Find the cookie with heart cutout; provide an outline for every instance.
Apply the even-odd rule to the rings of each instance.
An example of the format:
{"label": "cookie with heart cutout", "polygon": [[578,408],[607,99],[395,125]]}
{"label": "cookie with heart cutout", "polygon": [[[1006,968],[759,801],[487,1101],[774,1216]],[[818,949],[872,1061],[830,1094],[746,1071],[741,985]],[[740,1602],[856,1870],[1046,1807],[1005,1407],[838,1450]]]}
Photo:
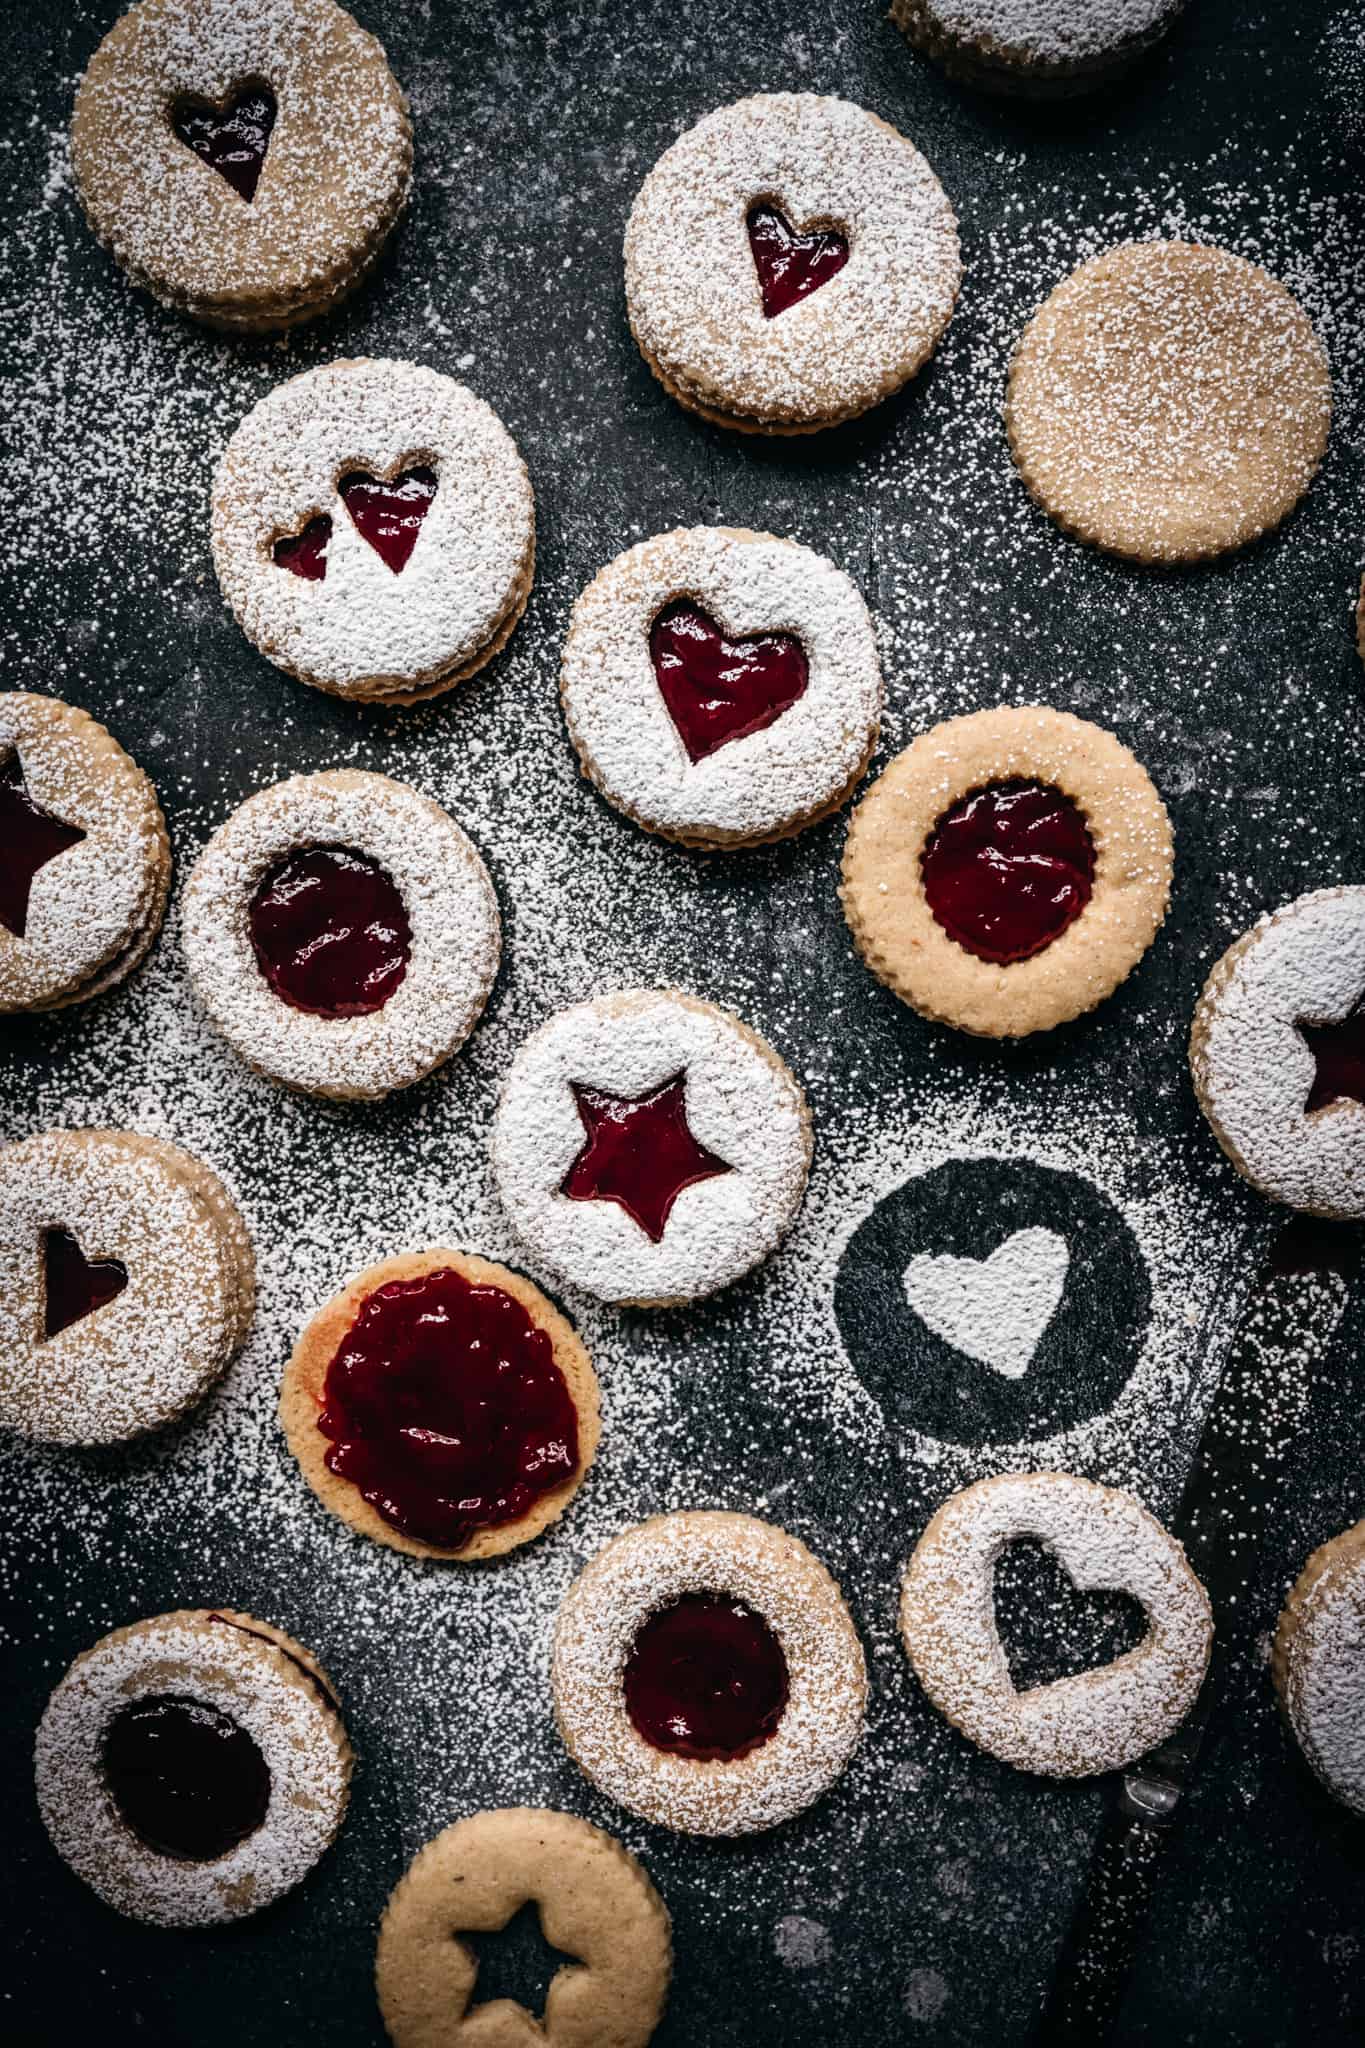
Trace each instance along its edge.
{"label": "cookie with heart cutout", "polygon": [[1288,1596],[1277,1625],[1272,1648],[1272,1672],[1281,1707],[1307,1763],[1332,1795],[1357,1813],[1365,1814],[1365,1522],[1359,1523],[1314,1551]]}
{"label": "cookie with heart cutout", "polygon": [[[987,1478],[952,1496],[935,1514],[915,1547],[902,1581],[899,1622],[905,1647],[919,1681],[935,1706],[969,1741],[1019,1769],[1056,1777],[1086,1776],[1121,1768],[1169,1736],[1193,1705],[1207,1668],[1214,1628],[1208,1600],[1180,1545],[1133,1496],[1063,1472],[1032,1472]],[[995,1564],[1010,1543],[1036,1541],[1051,1551],[1079,1590],[1125,1592],[1145,1610],[1149,1629],[1137,1647],[1112,1663],[1020,1693],[1013,1684],[995,1620]]]}
{"label": "cookie with heart cutout", "polygon": [[882,702],[880,667],[871,619],[852,580],[825,558],[791,541],[742,529],[698,527],[666,533],[630,548],[599,573],[575,604],[563,655],[561,694],[568,728],[585,773],[612,804],[649,830],[705,851],[752,846],[792,835],[836,810],[858,782],[876,745]]}
{"label": "cookie with heart cutout", "polygon": [[890,16],[911,43],[933,58],[948,75],[976,88],[1006,97],[1045,100],[1067,99],[1107,86],[1127,72],[1167,35],[1185,0],[892,0]]}
{"label": "cookie with heart cutout", "polygon": [[631,330],[648,365],[673,398],[713,423],[749,432],[786,434],[815,432],[861,414],[911,379],[933,351],[951,315],[962,275],[956,219],[935,174],[915,146],[878,117],[842,99],[812,94],[760,94],[714,111],[680,137],[659,159],[634,201],[625,236],[626,299]]}
{"label": "cookie with heart cutout", "polygon": [[494,411],[464,386],[427,367],[385,359],[339,360],[296,376],[269,392],[236,428],[216,468],[212,489],[211,545],[221,590],[247,637],[275,666],[318,689],[358,701],[403,706],[441,694],[480,670],[507,642],[528,601],[534,568],[535,526],[531,483],[516,443]]}
{"label": "cookie with heart cutout", "polygon": [[70,143],[76,188],[91,227],[133,281],[165,304],[213,327],[247,334],[287,328],[331,310],[368,274],[408,200],[413,143],[406,104],[379,43],[333,0],[142,0],[117,22],[97,48],[76,95]]}

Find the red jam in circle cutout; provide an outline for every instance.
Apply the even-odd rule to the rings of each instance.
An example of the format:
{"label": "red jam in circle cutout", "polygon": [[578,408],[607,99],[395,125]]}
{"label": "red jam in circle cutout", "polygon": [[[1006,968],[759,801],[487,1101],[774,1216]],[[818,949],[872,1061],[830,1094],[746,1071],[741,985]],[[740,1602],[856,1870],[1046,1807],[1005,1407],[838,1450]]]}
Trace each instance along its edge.
{"label": "red jam in circle cutout", "polygon": [[389,1282],[366,1299],[327,1369],[318,1427],[331,1443],[325,1462],[400,1533],[440,1548],[461,1549],[478,1529],[505,1525],[529,1514],[541,1497],[568,1482],[579,1466],[578,1416],[549,1335],[537,1327],[522,1304],[498,1286],[472,1283],[452,1268],[440,1268],[412,1280]]}
{"label": "red jam in circle cutout", "polygon": [[403,901],[390,875],[375,861],[344,846],[318,846],[287,855],[267,872],[249,903],[248,922],[257,964],[276,996],[297,1010],[328,1018],[366,1015],[381,1009],[403,980],[411,950],[411,927]]}
{"label": "red jam in circle cutout", "polygon": [[627,1715],[638,1733],[657,1750],[700,1761],[734,1761],[761,1746],[776,1732],[789,1698],[788,1664],[775,1633],[759,1614],[728,1594],[689,1593],[651,1615],[639,1630],[624,1668],[623,1685]]}
{"label": "red jam in circle cutout", "polygon": [[127,1272],[122,1263],[114,1259],[87,1260],[75,1237],[63,1228],[50,1228],[43,1233],[43,1265],[45,1304],[45,1336],[49,1339],[107,1304],[121,1293],[127,1285]]}
{"label": "red jam in circle cutout", "polygon": [[409,560],[437,488],[437,474],[427,466],[415,466],[390,479],[378,479],[366,472],[353,472],[342,477],[338,490],[358,531],[396,575],[402,571]]}
{"label": "red jam in circle cutout", "polygon": [[18,754],[13,754],[0,765],[0,923],[17,939],[25,936],[31,889],[36,873],[49,862],[87,837],[83,829],[71,826],[41,809],[28,794]]}
{"label": "red jam in circle cutout", "polygon": [[1314,1058],[1315,1072],[1304,1112],[1310,1114],[1337,1101],[1352,1100],[1365,1104],[1365,1008],[1358,1008],[1338,1022],[1322,1025],[1300,1021],[1297,1027]]}
{"label": "red jam in circle cutout", "polygon": [[265,85],[251,85],[238,92],[224,107],[190,97],[178,101],[171,114],[171,124],[178,138],[199,157],[219,172],[246,202],[253,202],[277,112],[274,94]]}
{"label": "red jam in circle cutout", "polygon": [[939,819],[922,852],[923,886],[934,919],[955,941],[977,957],[1000,964],[1024,960],[1043,951],[1081,914],[1090,900],[1095,866],[1094,846],[1080,809],[1063,791],[1027,778],[989,784],[956,801]]}
{"label": "red jam in circle cutout", "polygon": [[129,1700],[114,1716],[103,1739],[102,1764],[109,1790],[124,1822],[152,1851],[177,1859],[208,1862],[223,1856],[263,1825],[270,1802],[270,1771],[256,1742],[226,1712],[186,1695],[154,1694]]}
{"label": "red jam in circle cutout", "polygon": [[682,1073],[643,1098],[618,1098],[576,1083],[573,1091],[587,1139],[560,1188],[570,1200],[614,1200],[654,1242],[661,1242],[673,1204],[686,1187],[734,1169],[696,1140],[686,1118],[686,1077]]}
{"label": "red jam in circle cutout", "polygon": [[726,744],[766,728],[803,695],[808,685],[808,662],[800,640],[787,632],[771,632],[730,639],[704,610],[690,600],[678,600],[659,614],[650,631],[650,652],[660,692],[692,762],[702,760]]}
{"label": "red jam in circle cutout", "polygon": [[795,232],[781,210],[771,202],[759,202],[750,208],[746,222],[751,250],[756,268],[765,318],[772,319],[823,286],[846,264],[849,254],[848,238],[834,229],[817,229],[802,233]]}
{"label": "red jam in circle cutout", "polygon": [[323,514],[310,519],[297,535],[280,537],[273,545],[273,561],[302,579],[321,582],[325,580],[327,551],[332,531],[332,521],[329,515]]}

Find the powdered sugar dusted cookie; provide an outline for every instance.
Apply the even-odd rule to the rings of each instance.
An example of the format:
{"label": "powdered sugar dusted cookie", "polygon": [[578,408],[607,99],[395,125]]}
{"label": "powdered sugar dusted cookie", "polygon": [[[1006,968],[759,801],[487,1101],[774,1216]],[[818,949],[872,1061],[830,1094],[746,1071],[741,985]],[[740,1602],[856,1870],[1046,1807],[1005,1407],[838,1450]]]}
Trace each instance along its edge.
{"label": "powdered sugar dusted cookie", "polygon": [[[1169,1736],[1193,1704],[1207,1668],[1213,1629],[1209,1603],[1178,1542],[1132,1496],[1065,1473],[1045,1472],[987,1478],[953,1496],[932,1518],[909,1561],[902,1585],[899,1622],[910,1661],[933,1704],[974,1744],[1018,1768],[1059,1777],[1085,1776],[1122,1767]],[[1045,1544],[1081,1591],[1123,1591],[1144,1608],[1149,1630],[1138,1647],[1103,1667],[1019,1693],[1013,1684],[995,1623],[995,1564],[1008,1544],[1029,1539]]]}
{"label": "powdered sugar dusted cookie", "polygon": [[231,1609],[179,1611],[117,1630],[78,1657],[51,1696],[38,1731],[35,1752],[36,1788],[43,1821],[58,1853],[114,1910],[160,1926],[184,1927],[236,1920],[261,1909],[300,1882],[333,1839],[346,1811],[352,1756],[330,1683],[310,1653],[281,1630]]}
{"label": "powdered sugar dusted cookie", "polygon": [[1122,244],[1083,264],[1052,293],[1023,334],[1010,367],[1005,420],[1013,453],[1030,494],[1063,529],[1118,555],[1151,562],[1196,561],[1241,547],[1281,523],[1306,491],[1323,456],[1331,417],[1331,375],[1325,351],[1303,309],[1266,271],[1222,249],[1176,241]]}
{"label": "powdered sugar dusted cookie", "polygon": [[413,146],[406,105],[379,43],[332,0],[142,0],[118,21],[95,52],[76,97],[71,143],[76,186],[91,226],[134,281],[167,303],[215,327],[264,332],[315,317],[337,303],[371,268],[408,197]]}
{"label": "powdered sugar dusted cookie", "polygon": [[738,1278],[774,1250],[794,1220],[805,1186],[811,1151],[810,1121],[803,1093],[787,1067],[765,1041],[725,1010],[678,992],[636,990],[597,998],[560,1012],[529,1039],[517,1054],[502,1090],[492,1132],[492,1160],[501,1200],[525,1242],[566,1280],[607,1301],[659,1307],[708,1294]]}
{"label": "powdered sugar dusted cookie", "polygon": [[1274,1638],[1272,1669],[1282,1707],[1307,1762],[1332,1795],[1357,1812],[1365,1814],[1365,1525],[1362,1521],[1314,1552],[1287,1598]]}
{"label": "powdered sugar dusted cookie", "polygon": [[656,1517],[618,1536],[587,1566],[564,1599],[556,1626],[552,1678],[557,1720],[567,1748],[600,1790],[651,1821],[693,1834],[734,1835],[776,1826],[818,1799],[845,1769],[861,1736],[866,1693],[865,1663],[857,1634],[835,1581],[803,1544],[776,1527],[746,1515],[690,1510]]}
{"label": "powdered sugar dusted cookie", "polygon": [[493,886],[478,852],[458,825],[432,800],[381,775],[342,770],[289,779],[249,798],[211,838],[191,873],[185,895],[184,940],[191,981],[212,1021],[246,1061],[277,1080],[302,1091],[344,1098],[378,1097],[420,1080],[458,1050],[480,1015],[497,972],[501,925]]}
{"label": "powdered sugar dusted cookie", "polygon": [[1065,98],[1099,87],[1117,78],[1160,40],[1179,12],[1185,0],[892,0],[891,15],[910,41],[936,59],[949,74],[988,91],[1031,98]]}
{"label": "powdered sugar dusted cookie", "polygon": [[1198,1100],[1225,1152],[1243,1175],[1271,1198],[1320,1215],[1348,1219],[1365,1216],[1365,1019],[1359,1007],[1365,995],[1365,886],[1312,891],[1264,918],[1225,953],[1209,975],[1196,1009],[1190,1040],[1191,1069]]}
{"label": "powdered sugar dusted cookie", "polygon": [[784,93],[750,97],[709,114],[668,149],[648,176],[632,208],[625,239],[626,293],[631,328],[646,360],[672,397],[720,425],[765,432],[810,432],[863,412],[906,382],[930,355],[951,315],[962,273],[955,217],[937,179],[914,145],[870,112],[835,97]]}
{"label": "powdered sugar dusted cookie", "polygon": [[648,829],[699,847],[747,846],[790,835],[836,808],[856,784],[876,743],[882,700],[881,673],[871,621],[856,587],[832,562],[795,543],[744,530],[717,527],[677,530],[634,546],[601,571],[575,605],[564,652],[561,688],[566,720],[585,772],[611,802]]}
{"label": "powdered sugar dusted cookie", "polygon": [[467,388],[431,369],[404,362],[369,358],[340,361],[297,375],[268,394],[237,427],[216,469],[212,494],[212,544],[219,583],[243,630],[264,655],[291,675],[333,694],[373,702],[404,705],[446,691],[481,667],[506,643],[529,597],[534,561],[534,507],[530,481],[516,444],[493,410]]}

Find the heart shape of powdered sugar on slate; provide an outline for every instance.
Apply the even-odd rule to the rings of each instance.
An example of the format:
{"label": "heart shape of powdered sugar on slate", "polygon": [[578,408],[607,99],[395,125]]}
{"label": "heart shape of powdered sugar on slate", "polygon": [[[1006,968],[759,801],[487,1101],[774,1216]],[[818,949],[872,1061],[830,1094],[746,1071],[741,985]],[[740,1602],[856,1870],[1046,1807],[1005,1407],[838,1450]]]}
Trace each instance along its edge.
{"label": "heart shape of powdered sugar on slate", "polygon": [[950,1255],[917,1255],[909,1261],[903,1277],[908,1304],[932,1332],[967,1356],[1011,1379],[1020,1378],[1028,1369],[1061,1301],[1071,1260],[1065,1239],[1047,1228],[1033,1227],[1013,1233],[985,1261]]}

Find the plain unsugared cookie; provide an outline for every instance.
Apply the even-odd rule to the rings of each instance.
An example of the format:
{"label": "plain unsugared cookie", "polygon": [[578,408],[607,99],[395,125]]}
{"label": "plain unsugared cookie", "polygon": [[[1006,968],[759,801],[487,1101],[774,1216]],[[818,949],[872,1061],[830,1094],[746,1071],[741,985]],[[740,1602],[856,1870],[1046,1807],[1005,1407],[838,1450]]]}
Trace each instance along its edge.
{"label": "plain unsugared cookie", "polygon": [[681,136],[655,164],[634,202],[625,237],[626,298],[631,328],[647,363],[670,394],[686,407],[723,426],[770,433],[803,433],[828,427],[867,410],[911,378],[931,354],[950,318],[960,283],[961,264],[955,217],[937,178],[914,145],[872,113],[836,97],[784,93],[754,96],[715,111]]}
{"label": "plain unsugared cookie", "polygon": [[650,831],[708,850],[750,846],[793,834],[835,810],[858,781],[876,744],[882,701],[881,674],[872,621],[852,580],[825,558],[786,539],[722,526],[668,532],[632,547],[601,571],[575,604],[564,651],[561,692],[568,728],[585,772],[609,801]]}
{"label": "plain unsugared cookie", "polygon": [[1047,99],[1066,98],[1103,86],[1122,74],[1157,44],[1173,23],[1185,0],[892,0],[891,16],[909,40],[935,59],[949,74],[979,88],[1004,95]]}
{"label": "plain unsugared cookie", "polygon": [[1012,1037],[1052,1028],[1092,1009],[1112,993],[1142,958],[1165,917],[1174,861],[1169,817],[1150,779],[1126,747],[1100,727],[1043,706],[980,711],[933,727],[891,762],[853,813],[843,860],[841,898],[858,950],[877,977],[924,1016],[982,1036]]}
{"label": "plain unsugared cookie", "polygon": [[[639,1862],[614,1838],[573,1815],[541,1809],[511,1808],[474,1814],[446,1829],[419,1853],[389,1899],[381,1925],[376,1960],[376,1987],[385,2028],[397,2048],[520,2048],[541,2041],[549,2048],[645,2048],[661,2017],[672,1973],[669,1912]],[[573,1961],[558,1970],[548,1987],[543,2014],[534,2016],[512,2000],[475,2004],[478,1956],[464,1936],[498,1932],[531,1900],[537,1904],[544,1940]]]}
{"label": "plain unsugared cookie", "polygon": [[600,1431],[598,1386],[590,1359],[572,1325],[525,1276],[480,1257],[436,1249],[394,1256],[362,1272],[310,1319],[285,1370],[280,1407],[282,1427],[304,1476],[325,1506],[362,1534],[410,1555],[470,1562],[505,1553],[537,1536],[566,1510],[594,1458]]}
{"label": "plain unsugared cookie", "polygon": [[532,487],[515,441],[492,409],[463,385],[427,367],[386,359],[341,360],[300,374],[270,391],[237,426],[217,466],[212,487],[212,547],[219,584],[242,629],[260,652],[290,675],[330,693],[366,702],[400,706],[441,694],[479,670],[508,640],[527,603],[534,569],[535,527]]}
{"label": "plain unsugared cookie", "polygon": [[76,186],[91,227],[133,280],[165,303],[215,327],[244,332],[268,332],[316,317],[334,307],[369,272],[407,200],[413,145],[406,104],[379,43],[332,0],[142,0],[119,20],[96,50],[76,96],[70,143]]}
{"label": "plain unsugared cookie", "polygon": [[1365,1814],[1365,1525],[1362,1521],[1315,1551],[1289,1594],[1274,1636],[1272,1670],[1283,1711],[1310,1767],[1333,1796],[1358,1813]]}
{"label": "plain unsugared cookie", "polygon": [[1065,531],[1117,555],[1148,562],[1197,562],[1239,548],[1280,524],[1308,489],[1326,446],[1332,405],[1329,361],[1309,319],[1288,291],[1259,267],[1219,248],[1174,241],[1123,244],[1083,264],[1050,294],[1017,345],[1009,376],[1005,417],[1012,452],[1030,494]]}

